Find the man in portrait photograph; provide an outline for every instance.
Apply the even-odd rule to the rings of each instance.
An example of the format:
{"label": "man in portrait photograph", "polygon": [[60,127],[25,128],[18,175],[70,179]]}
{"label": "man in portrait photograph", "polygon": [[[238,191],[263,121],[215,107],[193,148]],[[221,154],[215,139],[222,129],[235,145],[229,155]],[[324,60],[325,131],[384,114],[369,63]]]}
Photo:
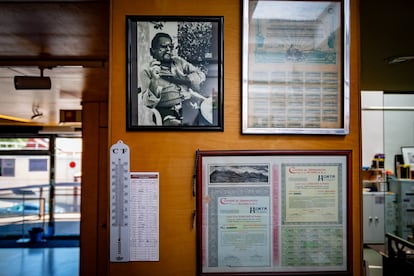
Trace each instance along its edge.
{"label": "man in portrait photograph", "polygon": [[195,126],[211,125],[213,121],[213,109],[212,98],[214,89],[217,89],[217,82],[208,84],[208,74],[209,68],[207,60],[212,54],[212,22],[154,22],[138,22],[137,34],[138,44],[137,50],[138,70],[138,126]]}

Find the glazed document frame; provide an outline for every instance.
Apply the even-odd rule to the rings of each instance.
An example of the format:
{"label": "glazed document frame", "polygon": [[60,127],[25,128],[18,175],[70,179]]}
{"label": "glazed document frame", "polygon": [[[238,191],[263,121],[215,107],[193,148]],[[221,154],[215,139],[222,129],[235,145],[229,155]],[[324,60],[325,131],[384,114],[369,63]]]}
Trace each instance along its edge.
{"label": "glazed document frame", "polygon": [[350,47],[349,34],[349,0],[325,1],[303,1],[243,0],[242,65],[242,133],[247,134],[328,134],[343,135],[349,133],[349,51]]}
{"label": "glazed document frame", "polygon": [[313,271],[334,273],[349,271],[350,249],[350,222],[347,215],[350,204],[348,201],[350,152],[325,151],[314,154],[307,152],[289,154],[276,152],[227,151],[211,152],[200,152],[197,177],[197,218],[198,240],[197,244],[199,256],[198,265],[199,275],[208,275],[212,273],[256,273],[260,272],[275,273],[282,272],[309,273]]}

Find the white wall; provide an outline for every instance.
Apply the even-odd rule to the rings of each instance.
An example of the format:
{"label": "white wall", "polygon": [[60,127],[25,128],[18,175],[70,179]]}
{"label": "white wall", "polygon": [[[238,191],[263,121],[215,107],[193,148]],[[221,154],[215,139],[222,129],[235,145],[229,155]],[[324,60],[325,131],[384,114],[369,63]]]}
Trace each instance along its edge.
{"label": "white wall", "polygon": [[383,109],[383,91],[361,91],[361,102],[362,112],[361,116],[362,138],[362,165],[365,167],[370,167],[372,160],[377,153],[384,153],[384,136]]}
{"label": "white wall", "polygon": [[385,168],[394,172],[394,156],[401,153],[401,146],[414,146],[414,94],[408,93],[385,93],[381,91],[361,91],[361,100],[362,112],[361,116],[362,120],[361,124],[362,128],[362,162],[363,166],[370,166],[372,159],[376,153],[385,153]]}
{"label": "white wall", "polygon": [[394,158],[395,154],[401,154],[401,147],[406,146],[414,146],[414,94],[402,93],[404,94],[394,93],[384,94],[384,143],[386,158],[386,168],[394,169]]}

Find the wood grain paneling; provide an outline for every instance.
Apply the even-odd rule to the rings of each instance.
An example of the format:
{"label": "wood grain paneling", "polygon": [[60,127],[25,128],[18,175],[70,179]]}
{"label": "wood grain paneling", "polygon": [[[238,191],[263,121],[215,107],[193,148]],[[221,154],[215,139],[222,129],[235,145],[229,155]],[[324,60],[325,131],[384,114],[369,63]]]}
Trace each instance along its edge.
{"label": "wood grain paneling", "polygon": [[[361,190],[359,185],[360,151],[359,94],[359,60],[358,31],[352,29],[351,74],[351,111],[350,134],[345,136],[299,135],[240,135],[241,117],[240,113],[241,99],[241,8],[239,0],[212,0],[198,1],[188,0],[170,1],[166,0],[146,1],[118,0],[112,2],[111,35],[111,59],[110,74],[111,78],[109,116],[109,144],[115,143],[119,138],[129,145],[131,152],[131,171],[155,171],[160,173],[160,262],[109,263],[109,275],[122,275],[131,274],[157,276],[176,275],[193,276],[196,272],[196,232],[192,229],[190,217],[195,205],[194,199],[191,194],[191,179],[193,171],[195,151],[199,149],[206,150],[269,149],[276,150],[293,149],[297,150],[306,149],[325,150],[323,149],[353,150],[352,198],[353,202],[352,220],[353,226],[351,246],[353,250],[352,258],[353,274],[358,276],[361,270],[360,209]],[[125,15],[205,15],[224,16],[224,132],[127,132],[125,120],[126,85],[125,80]],[[357,27],[356,13],[352,13],[352,25]],[[357,11],[357,1],[352,1],[352,10]]]}

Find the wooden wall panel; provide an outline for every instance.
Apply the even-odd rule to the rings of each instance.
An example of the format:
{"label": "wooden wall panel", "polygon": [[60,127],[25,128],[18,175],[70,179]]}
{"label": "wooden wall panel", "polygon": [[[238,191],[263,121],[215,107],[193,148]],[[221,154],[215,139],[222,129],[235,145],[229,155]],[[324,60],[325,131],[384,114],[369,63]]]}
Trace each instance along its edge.
{"label": "wooden wall panel", "polygon": [[[125,275],[129,274],[155,276],[196,275],[196,231],[192,228],[191,217],[195,204],[191,188],[191,180],[193,171],[195,151],[199,149],[204,150],[270,149],[274,150],[295,149],[310,149],[321,150],[325,149],[352,150],[353,154],[352,196],[353,204],[352,212],[353,236],[352,245],[353,249],[352,260],[354,276],[361,272],[362,251],[360,219],[361,221],[361,188],[359,183],[360,151],[359,65],[358,22],[356,15],[358,1],[352,1],[351,66],[351,111],[350,134],[345,136],[297,135],[240,135],[241,121],[240,107],[241,103],[241,7],[239,0],[206,0],[202,1],[186,0],[171,1],[167,0],[146,1],[124,0],[111,1],[111,44],[109,126],[109,146],[121,139],[125,143],[129,145],[131,153],[131,171],[154,171],[160,173],[160,262],[109,263],[109,275]],[[224,132],[127,132],[125,118],[126,72],[125,15],[204,15],[224,16]]]}
{"label": "wooden wall panel", "polygon": [[107,102],[83,102],[83,126],[82,185],[81,216],[80,233],[80,275],[107,275],[109,263],[108,236],[107,226],[108,214],[107,210],[109,205],[108,200],[107,170],[108,164],[108,106]]}
{"label": "wooden wall panel", "polygon": [[96,230],[97,232],[98,219],[97,215],[98,197],[99,169],[99,163],[96,161],[99,155],[99,149],[97,141],[99,140],[99,104],[95,103],[88,103],[83,105],[83,138],[82,171],[82,192],[81,203],[80,242],[80,275],[97,275],[97,269],[98,265],[97,256],[98,240]]}
{"label": "wooden wall panel", "polygon": [[96,257],[97,259],[97,275],[107,275],[109,264],[109,238],[108,240],[109,232],[109,216],[108,212],[109,204],[109,185],[107,185],[108,181],[109,154],[108,149],[108,106],[107,102],[101,102],[99,105],[99,123],[97,131],[100,139],[97,142],[99,151],[97,160],[99,164],[98,180],[95,184],[97,187],[97,192],[99,199],[97,205],[97,214],[98,218],[97,223],[97,237],[98,241]]}

